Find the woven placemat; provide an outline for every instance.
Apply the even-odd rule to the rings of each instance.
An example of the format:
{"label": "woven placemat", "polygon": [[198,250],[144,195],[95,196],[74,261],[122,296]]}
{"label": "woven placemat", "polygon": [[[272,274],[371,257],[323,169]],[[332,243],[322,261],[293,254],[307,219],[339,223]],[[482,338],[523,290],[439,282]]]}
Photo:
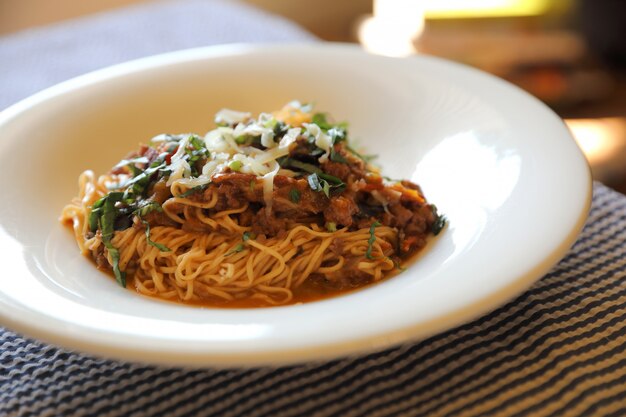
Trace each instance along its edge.
{"label": "woven placemat", "polygon": [[21,416],[302,416],[626,416],[626,197],[596,183],[590,216],[582,234],[567,256],[549,273],[529,290],[510,303],[475,321],[419,342],[364,356],[320,363],[276,368],[235,369],[222,370],[165,368],[98,359],[32,341],[6,330],[0,332],[0,415]]}

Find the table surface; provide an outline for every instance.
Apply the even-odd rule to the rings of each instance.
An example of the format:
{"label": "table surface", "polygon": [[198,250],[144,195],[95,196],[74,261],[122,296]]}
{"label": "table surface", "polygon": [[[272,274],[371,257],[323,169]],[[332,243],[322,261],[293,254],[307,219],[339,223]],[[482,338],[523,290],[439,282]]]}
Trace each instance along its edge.
{"label": "table surface", "polygon": [[[524,294],[484,317],[428,339],[363,356],[274,368],[232,369],[181,369],[111,361],[46,345],[0,327],[0,416],[297,416],[304,415],[325,416],[625,416],[626,411],[626,197],[598,183],[594,185],[593,203],[588,221],[578,241],[561,262]],[[144,4],[57,25],[0,37],[0,109],[45,87],[88,71],[133,58],[190,47],[233,42],[315,41],[314,37],[287,21],[233,1],[186,0]]]}

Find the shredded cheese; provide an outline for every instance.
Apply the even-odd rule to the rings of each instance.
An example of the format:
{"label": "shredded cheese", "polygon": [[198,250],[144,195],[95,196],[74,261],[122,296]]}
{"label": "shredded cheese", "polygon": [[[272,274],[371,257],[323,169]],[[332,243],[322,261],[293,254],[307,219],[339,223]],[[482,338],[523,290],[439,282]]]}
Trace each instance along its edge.
{"label": "shredded cheese", "polygon": [[[238,172],[255,175],[261,179],[263,186],[263,195],[266,209],[269,214],[272,208],[273,182],[276,174],[294,177],[295,173],[287,169],[281,169],[277,159],[289,155],[289,149],[301,135],[314,136],[316,146],[327,152],[323,158],[328,156],[333,140],[314,123],[300,123],[294,127],[287,126],[287,131],[282,130],[280,140],[276,139],[275,128],[280,119],[275,114],[261,113],[256,120],[248,113],[224,109],[217,113],[215,120],[220,126],[208,132],[202,139],[209,153],[200,173],[196,177],[192,177],[190,164],[183,158],[190,143],[190,136],[180,140],[178,148],[172,157],[170,165],[171,173],[167,183],[168,187],[175,183],[189,188],[209,183],[214,176],[230,171],[229,165],[234,161],[238,161]],[[161,135],[153,139],[153,142],[162,142],[172,138],[165,135]],[[289,109],[301,114],[301,108],[297,107]],[[252,142],[263,146],[252,146]]]}
{"label": "shredded cheese", "polygon": [[270,172],[266,174],[262,177],[263,181],[263,194],[267,216],[271,214],[273,198],[273,184],[274,178],[276,174],[280,168],[279,164],[275,161],[273,161],[274,169]]}
{"label": "shredded cheese", "polygon": [[234,125],[245,121],[250,118],[251,118],[251,114],[247,112],[241,112],[228,109],[221,109],[215,116],[215,123],[218,124]]}

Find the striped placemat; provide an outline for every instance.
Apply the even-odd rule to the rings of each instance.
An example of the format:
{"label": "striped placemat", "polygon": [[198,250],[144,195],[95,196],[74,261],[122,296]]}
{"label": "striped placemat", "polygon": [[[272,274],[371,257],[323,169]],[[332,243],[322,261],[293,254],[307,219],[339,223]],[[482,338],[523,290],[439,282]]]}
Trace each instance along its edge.
{"label": "striped placemat", "polygon": [[514,301],[477,320],[426,340],[365,356],[290,367],[222,370],[164,368],[103,360],[37,343],[6,330],[0,331],[0,415],[9,416],[338,416],[625,416],[626,409],[626,197],[595,183],[592,210],[584,231],[568,255],[547,275]]}

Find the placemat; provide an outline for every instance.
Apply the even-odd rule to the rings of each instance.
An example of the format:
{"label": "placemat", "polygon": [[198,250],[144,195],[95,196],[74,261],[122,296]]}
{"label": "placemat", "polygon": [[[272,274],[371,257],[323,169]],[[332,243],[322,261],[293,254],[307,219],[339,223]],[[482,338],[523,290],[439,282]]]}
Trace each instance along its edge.
{"label": "placemat", "polygon": [[303,416],[626,416],[626,197],[595,183],[592,209],[583,233],[566,257],[547,275],[514,301],[477,320],[425,340],[368,355],[325,362],[275,368],[235,369],[185,369],[148,366],[99,359],[35,342],[6,330],[0,331],[0,415],[14,416]]}

